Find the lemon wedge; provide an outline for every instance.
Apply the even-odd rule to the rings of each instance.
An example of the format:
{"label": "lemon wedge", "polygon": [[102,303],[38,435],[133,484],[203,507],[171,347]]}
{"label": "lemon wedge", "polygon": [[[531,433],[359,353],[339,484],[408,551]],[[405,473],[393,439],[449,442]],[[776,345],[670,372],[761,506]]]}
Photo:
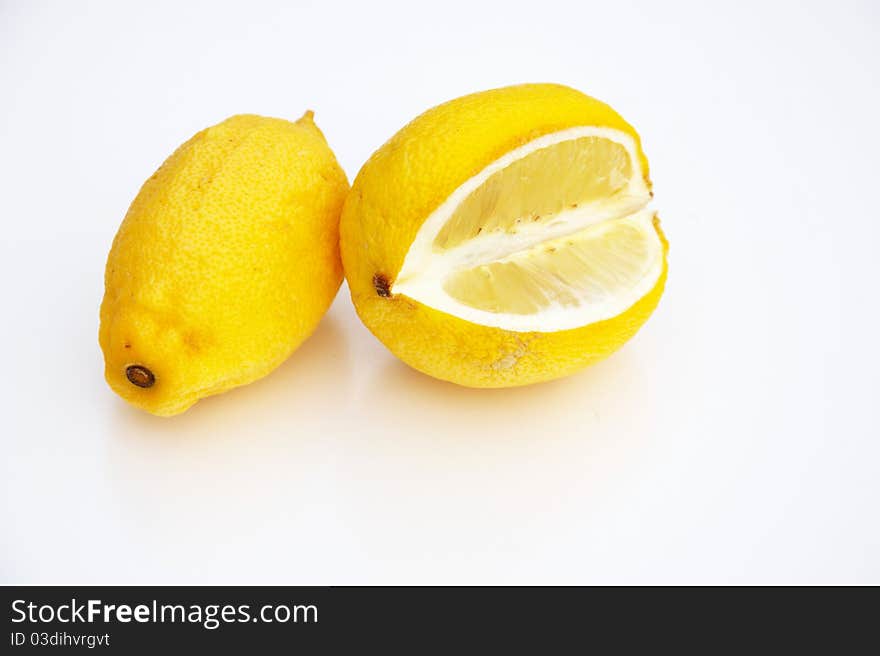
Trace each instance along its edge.
{"label": "lemon wedge", "polygon": [[612,129],[575,128],[546,135],[506,154],[461,185],[425,222],[417,234],[391,290],[474,323],[517,331],[553,331],[573,328],[610,318],[624,311],[653,288],[663,271],[663,244],[654,227],[654,212],[644,209],[652,199],[639,164],[634,140],[627,134]]}

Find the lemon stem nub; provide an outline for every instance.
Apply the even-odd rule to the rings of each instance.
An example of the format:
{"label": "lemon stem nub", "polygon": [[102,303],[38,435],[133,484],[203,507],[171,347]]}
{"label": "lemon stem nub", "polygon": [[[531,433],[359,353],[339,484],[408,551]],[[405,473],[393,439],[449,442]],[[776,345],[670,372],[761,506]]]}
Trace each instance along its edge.
{"label": "lemon stem nub", "polygon": [[373,276],[373,285],[377,293],[380,297],[387,298],[391,296],[391,286],[387,277],[378,273]]}
{"label": "lemon stem nub", "polygon": [[131,365],[126,368],[126,378],[134,385],[143,388],[150,388],[155,382],[155,376],[149,369],[141,365]]}

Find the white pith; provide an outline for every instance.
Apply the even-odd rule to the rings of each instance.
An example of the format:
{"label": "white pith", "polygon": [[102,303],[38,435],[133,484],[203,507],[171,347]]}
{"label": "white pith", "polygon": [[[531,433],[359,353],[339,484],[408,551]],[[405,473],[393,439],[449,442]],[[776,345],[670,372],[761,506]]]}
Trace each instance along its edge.
{"label": "white pith", "polygon": [[[412,243],[390,292],[407,296],[425,305],[474,323],[519,332],[552,332],[579,327],[616,316],[626,310],[652,289],[663,272],[663,246],[653,226],[654,211],[644,209],[651,200],[651,194],[645,182],[634,140],[626,133],[609,128],[577,127],[545,135],[507,153],[461,185],[426,219]],[[650,238],[651,250],[642,277],[625,291],[603,302],[571,307],[552,305],[534,314],[511,314],[481,310],[461,303],[444,292],[443,283],[453,273],[491,262],[503,261],[551,240],[576,235],[599,223],[624,221],[637,226]],[[607,200],[586,204],[562,211],[547,223],[525,223],[515,232],[487,232],[441,253],[434,252],[433,245],[435,238],[460,204],[493,174],[537,150],[582,137],[601,137],[622,145],[627,150],[633,171],[626,192]]]}

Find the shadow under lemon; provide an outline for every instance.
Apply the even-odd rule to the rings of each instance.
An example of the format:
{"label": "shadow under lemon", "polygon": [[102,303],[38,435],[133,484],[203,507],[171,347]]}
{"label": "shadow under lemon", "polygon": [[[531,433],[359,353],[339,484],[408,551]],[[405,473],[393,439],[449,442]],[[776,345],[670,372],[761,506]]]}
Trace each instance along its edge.
{"label": "shadow under lemon", "polygon": [[393,399],[397,421],[425,430],[445,434],[450,440],[485,438],[490,440],[514,437],[530,440],[552,440],[554,430],[565,428],[569,436],[589,435],[602,416],[643,403],[639,382],[643,376],[645,363],[641,360],[634,344],[629,344],[608,358],[568,377],[525,386],[493,389],[468,388],[428,376],[395,359],[382,368],[370,387],[381,390],[386,399]]}

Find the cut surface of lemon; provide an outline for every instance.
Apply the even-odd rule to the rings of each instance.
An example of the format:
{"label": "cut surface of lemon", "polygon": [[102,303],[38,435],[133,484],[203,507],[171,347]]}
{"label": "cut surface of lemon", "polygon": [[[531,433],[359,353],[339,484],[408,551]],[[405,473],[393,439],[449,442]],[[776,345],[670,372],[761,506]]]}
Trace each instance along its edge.
{"label": "cut surface of lemon", "polygon": [[653,289],[664,272],[664,244],[655,226],[655,212],[647,208],[652,196],[633,136],[609,127],[581,126],[544,134],[506,153],[459,186],[423,223],[412,243],[390,291],[472,323],[518,332],[554,332],[577,328],[618,316]]}

